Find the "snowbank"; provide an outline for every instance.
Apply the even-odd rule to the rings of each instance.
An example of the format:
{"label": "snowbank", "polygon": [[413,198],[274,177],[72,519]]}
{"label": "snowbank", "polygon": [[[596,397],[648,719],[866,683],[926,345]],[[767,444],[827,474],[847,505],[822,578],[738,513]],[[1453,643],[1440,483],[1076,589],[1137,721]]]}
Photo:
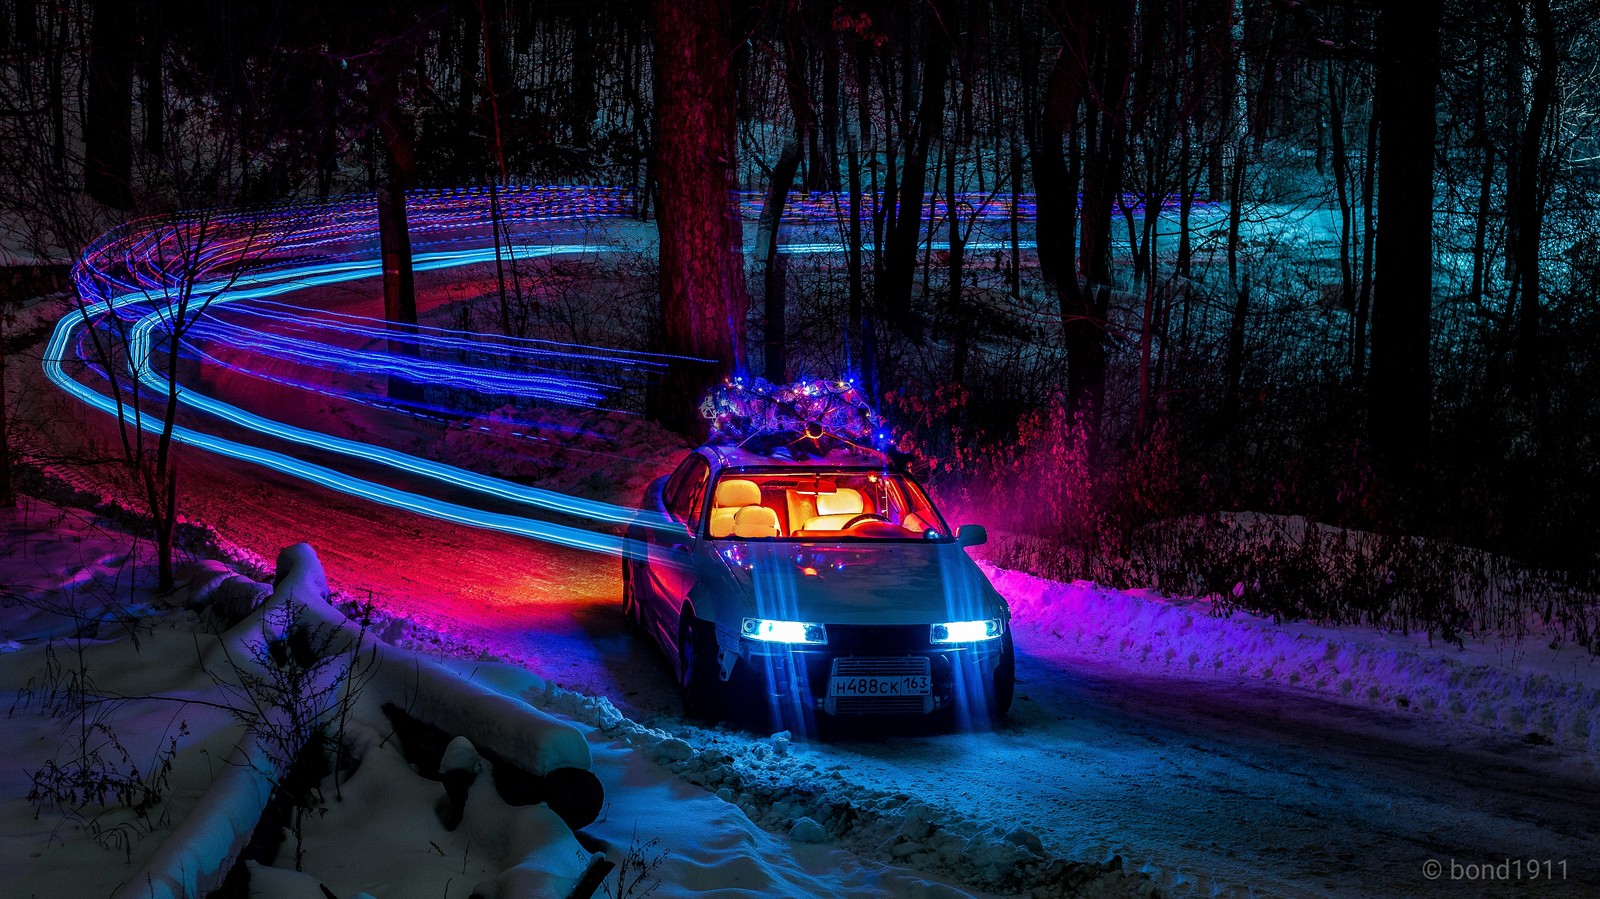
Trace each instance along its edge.
{"label": "snowbank", "polygon": [[[392,703],[451,735],[463,736],[527,772],[544,777],[561,769],[587,770],[591,762],[588,743],[578,728],[515,699],[495,693],[413,653],[373,641],[331,605],[325,573],[313,549],[302,542],[280,552],[272,597],[222,637],[222,644],[207,652],[207,668],[251,667],[249,643],[282,639],[287,617],[282,612],[291,603],[301,610],[299,624],[336,635],[327,648],[337,654],[355,649],[375,662],[373,679],[363,687],[364,701],[375,704]],[[201,895],[216,887],[234,865],[266,807],[272,784],[280,775],[264,747],[248,734],[238,745],[204,797],[140,871],[116,894],[118,899],[162,899]]]}
{"label": "snowbank", "polygon": [[[115,899],[177,899],[203,895],[218,887],[231,869],[262,816],[275,782],[282,776],[271,753],[253,733],[246,733],[225,761],[213,783],[185,819],[177,824],[149,861],[115,894]],[[247,644],[254,641],[282,639],[283,609],[289,601],[310,605],[312,598],[326,598],[327,590],[324,573],[311,548],[302,544],[281,552],[275,587],[269,599],[223,636],[219,645],[206,653],[208,670],[252,667]],[[319,717],[325,709],[317,708],[312,712]]]}
{"label": "snowbank", "polygon": [[1207,601],[1165,599],[1150,593],[1113,591],[1085,582],[1063,583],[982,564],[994,585],[1008,599],[1017,625],[1045,637],[1053,637],[1160,672],[1243,675],[1322,692],[1346,701],[1500,729],[1593,755],[1600,752],[1600,661],[1576,646],[1487,641],[1471,642],[1463,648],[1429,642],[1427,634],[1391,634],[1360,627],[1334,628],[1299,623],[1281,624],[1240,612],[1220,618]]}
{"label": "snowbank", "polygon": [[[249,866],[249,894],[258,899],[321,899],[324,887],[337,896],[371,895],[391,899],[435,899],[442,895],[567,897],[599,854],[586,849],[555,813],[543,805],[512,806],[499,797],[489,776],[479,776],[465,786],[465,813],[449,827],[438,812],[447,802],[448,786],[419,774],[375,704],[363,700],[355,712],[345,735],[360,764],[338,784],[323,782],[324,809],[304,820],[303,872],[251,862]],[[280,851],[276,865],[291,864],[288,851]]]}

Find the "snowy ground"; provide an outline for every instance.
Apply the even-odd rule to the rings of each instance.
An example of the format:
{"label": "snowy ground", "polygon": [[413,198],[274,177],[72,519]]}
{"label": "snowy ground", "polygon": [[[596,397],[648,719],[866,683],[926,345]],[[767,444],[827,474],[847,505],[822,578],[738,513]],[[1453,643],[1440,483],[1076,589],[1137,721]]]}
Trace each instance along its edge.
{"label": "snowy ground", "polygon": [[[94,701],[95,696],[162,696],[214,701],[214,684],[192,662],[216,638],[196,633],[197,616],[168,609],[185,594],[156,598],[150,549],[93,514],[23,497],[17,509],[0,512],[0,688],[9,703],[0,763],[0,851],[11,896],[107,895],[152,855],[167,832],[201,799],[216,766],[239,737],[234,720],[218,709],[158,700]],[[26,798],[34,787],[31,775],[52,759],[66,769],[89,752],[100,762],[80,767],[104,784],[125,777],[137,784],[156,785],[164,761],[172,761],[161,800],[142,812],[111,803],[66,801],[38,808]]]}

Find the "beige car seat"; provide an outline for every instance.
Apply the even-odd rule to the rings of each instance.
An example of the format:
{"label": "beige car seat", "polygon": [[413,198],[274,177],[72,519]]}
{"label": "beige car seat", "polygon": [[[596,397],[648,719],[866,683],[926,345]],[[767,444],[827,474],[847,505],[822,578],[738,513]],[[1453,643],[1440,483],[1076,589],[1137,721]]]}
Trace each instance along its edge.
{"label": "beige car seat", "polygon": [[780,531],[776,511],[760,505],[746,505],[737,511],[733,519],[733,536],[741,538],[767,538],[780,536]]}
{"label": "beige car seat", "polygon": [[864,502],[861,493],[853,488],[841,488],[832,494],[820,494],[816,496],[817,515],[809,519],[805,526],[805,530],[840,530],[853,518],[864,512]]}
{"label": "beige car seat", "polygon": [[725,537],[735,534],[735,517],[743,508],[752,507],[761,508],[761,490],[755,482],[744,479],[724,479],[718,483],[714,497],[714,503],[710,519],[709,532],[711,537]]}

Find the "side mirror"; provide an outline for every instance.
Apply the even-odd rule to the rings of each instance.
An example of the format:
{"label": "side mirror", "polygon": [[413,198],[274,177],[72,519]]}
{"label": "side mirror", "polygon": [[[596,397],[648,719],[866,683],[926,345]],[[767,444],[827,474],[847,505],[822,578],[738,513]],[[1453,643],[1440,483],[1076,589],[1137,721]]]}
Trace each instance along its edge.
{"label": "side mirror", "polygon": [[968,524],[957,527],[956,538],[957,544],[963,547],[968,547],[982,545],[987,542],[987,531],[985,526],[976,524]]}

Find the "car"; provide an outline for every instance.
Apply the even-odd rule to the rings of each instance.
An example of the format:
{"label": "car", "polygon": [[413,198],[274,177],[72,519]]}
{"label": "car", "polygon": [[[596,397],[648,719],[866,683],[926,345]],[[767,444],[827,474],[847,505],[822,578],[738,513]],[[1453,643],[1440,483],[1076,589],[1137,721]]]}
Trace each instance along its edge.
{"label": "car", "polygon": [[690,452],[671,474],[652,482],[642,500],[640,517],[630,528],[622,570],[624,615],[628,626],[653,638],[676,676],[687,715],[711,719],[759,719],[781,729],[811,730],[823,720],[942,717],[975,725],[990,725],[1006,716],[1014,693],[1015,665],[1009,608],[965,550],[987,541],[986,529],[974,524],[951,530],[915,478],[882,451],[826,440],[827,451],[798,452],[786,443],[760,451],[741,446],[710,444]]}

